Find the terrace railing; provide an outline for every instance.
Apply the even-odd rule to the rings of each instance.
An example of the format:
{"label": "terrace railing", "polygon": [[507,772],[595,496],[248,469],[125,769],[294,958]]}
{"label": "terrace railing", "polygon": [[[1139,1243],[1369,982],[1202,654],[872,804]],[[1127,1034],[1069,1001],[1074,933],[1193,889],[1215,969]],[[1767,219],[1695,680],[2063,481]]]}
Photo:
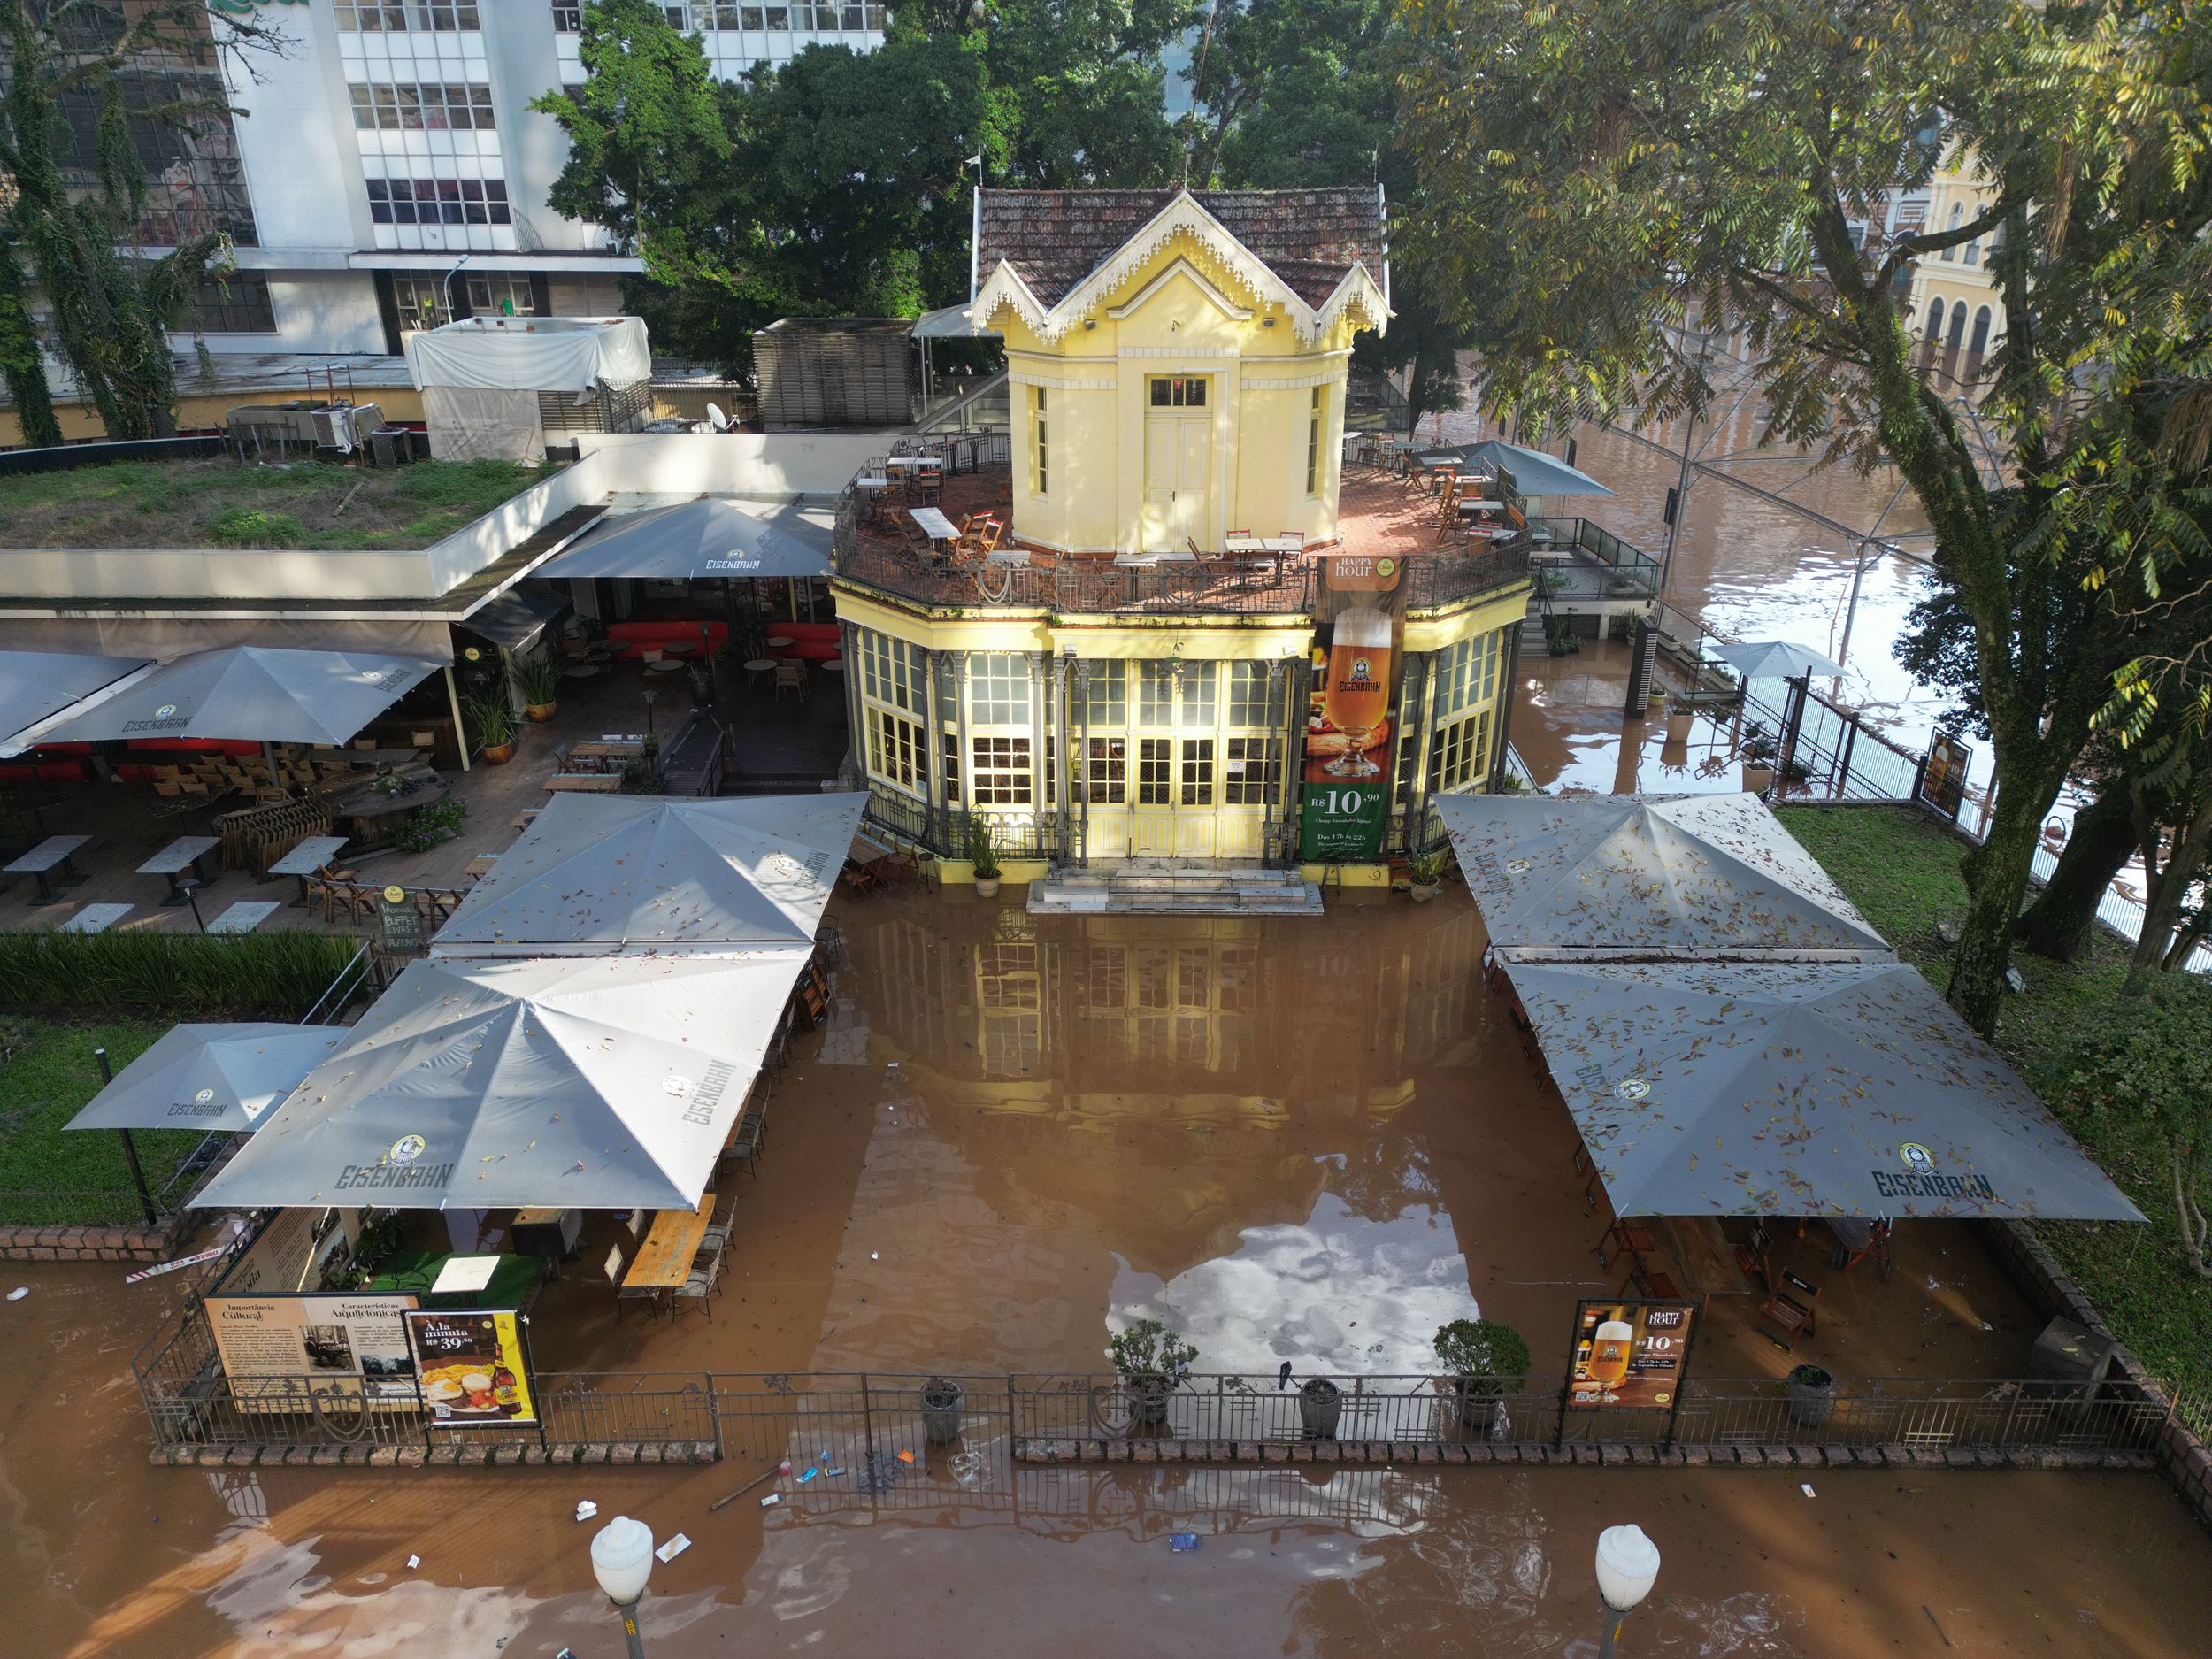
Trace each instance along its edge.
{"label": "terrace railing", "polygon": [[[1417,1446],[1474,1440],[1541,1444],[1896,1446],[1910,1449],[2140,1451],[2154,1447],[2175,1409],[2126,1384],[1889,1379],[1845,1384],[1820,1410],[1793,1398],[1782,1379],[1690,1379],[1667,1407],[1599,1407],[1571,1402],[1563,1379],[1535,1379],[1505,1393],[1466,1388],[1454,1379],[1426,1375],[1340,1375],[1333,1434],[1308,1424],[1298,1382],[1279,1388],[1271,1376],[1185,1375],[1157,1397],[1109,1374],[542,1372],[533,1380],[541,1421],[535,1428],[453,1430],[432,1426],[403,1379],[377,1383],[324,1376],[227,1378],[210,1369],[166,1368],[139,1376],[150,1421],[162,1447],[430,1445],[446,1440],[568,1447],[710,1443],[720,1455],[754,1466],[835,1469],[883,1493],[927,1490],[931,1477],[918,1465],[933,1431],[951,1426],[956,1444],[998,1468],[1023,1444],[1153,1440],[1273,1443],[1317,1439]],[[960,1395],[952,1417],[925,1404],[925,1389],[950,1381]]]}

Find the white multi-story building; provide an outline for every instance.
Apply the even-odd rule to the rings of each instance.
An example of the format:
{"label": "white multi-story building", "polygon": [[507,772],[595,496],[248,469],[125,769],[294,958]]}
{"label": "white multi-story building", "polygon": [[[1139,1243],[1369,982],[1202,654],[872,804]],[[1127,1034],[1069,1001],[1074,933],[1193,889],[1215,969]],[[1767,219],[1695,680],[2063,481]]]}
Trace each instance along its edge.
{"label": "white multi-story building", "polygon": [[[210,0],[213,17],[248,16],[285,39],[283,53],[227,54],[223,73],[236,114],[169,166],[166,209],[188,234],[220,222],[238,241],[237,273],[207,288],[192,327],[211,352],[395,353],[407,333],[460,316],[489,312],[602,314],[621,309],[618,277],[641,268],[601,227],[560,217],[546,203],[567,153],[558,125],[528,106],[545,92],[583,81],[577,44],[583,0]],[[869,49],[881,42],[886,9],[879,4],[665,4],[672,24],[701,35],[715,74],[730,79],[819,42]]]}

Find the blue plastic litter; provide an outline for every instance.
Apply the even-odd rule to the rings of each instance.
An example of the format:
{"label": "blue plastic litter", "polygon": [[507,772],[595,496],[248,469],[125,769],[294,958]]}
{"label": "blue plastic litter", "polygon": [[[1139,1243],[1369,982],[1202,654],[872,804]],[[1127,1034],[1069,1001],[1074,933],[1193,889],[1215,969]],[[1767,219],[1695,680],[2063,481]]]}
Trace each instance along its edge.
{"label": "blue plastic litter", "polygon": [[810,1481],[820,1472],[818,1469],[810,1467],[797,1477],[798,1481],[802,1484]]}
{"label": "blue plastic litter", "polygon": [[1171,1535],[1170,1540],[1172,1551],[1179,1553],[1195,1550],[1200,1547],[1201,1540],[1199,1535],[1194,1532],[1183,1532]]}

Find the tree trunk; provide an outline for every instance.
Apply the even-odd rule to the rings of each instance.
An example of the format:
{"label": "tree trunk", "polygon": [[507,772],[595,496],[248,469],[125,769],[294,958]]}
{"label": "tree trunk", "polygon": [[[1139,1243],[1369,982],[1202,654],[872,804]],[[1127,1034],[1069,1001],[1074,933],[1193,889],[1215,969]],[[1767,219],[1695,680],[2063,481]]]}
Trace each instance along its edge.
{"label": "tree trunk", "polygon": [[2212,1248],[2212,1228],[2198,1199],[2193,1162],[2185,1157],[2182,1141],[2177,1137],[2169,1145],[2177,1214],[2182,1238],[2183,1255],[2190,1268],[2200,1276],[2212,1278],[2212,1261],[2208,1261],[2208,1248]]}
{"label": "tree trunk", "polygon": [[2200,806],[2186,821],[2172,827],[2172,838],[2160,856],[2162,826],[2154,819],[2139,820],[2138,827],[2146,868],[2146,896],[2144,922],[2122,990],[2127,995],[2147,994],[2151,978],[2162,969],[2181,920],[2182,906],[2212,847],[2212,802]]}
{"label": "tree trunk", "polygon": [[2075,816],[2070,835],[2045,887],[2020,915],[2015,935],[2020,948],[2055,960],[2070,962],[2085,954],[2093,935],[2097,910],[2114,878],[2135,850],[2136,836],[2124,789],[2116,786],[2105,790]]}
{"label": "tree trunk", "polygon": [[1993,1036],[2003,996],[2013,928],[2043,820],[2057,786],[2045,792],[2023,778],[1998,794],[1987,838],[1966,859],[1970,898],[1946,995],[1971,1027],[1985,1038]]}

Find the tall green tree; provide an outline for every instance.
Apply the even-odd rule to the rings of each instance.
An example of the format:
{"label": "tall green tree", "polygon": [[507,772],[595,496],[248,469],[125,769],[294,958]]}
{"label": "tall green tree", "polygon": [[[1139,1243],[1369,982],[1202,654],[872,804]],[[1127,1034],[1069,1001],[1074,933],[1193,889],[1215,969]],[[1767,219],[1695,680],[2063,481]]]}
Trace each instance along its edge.
{"label": "tall green tree", "polygon": [[[234,268],[230,239],[220,232],[202,235],[155,258],[136,250],[149,180],[134,142],[134,122],[181,133],[228,109],[218,77],[209,73],[182,81],[185,90],[158,104],[132,103],[128,76],[149,60],[209,66],[217,48],[200,0],[149,0],[126,7],[58,0],[0,0],[0,173],[10,187],[0,255],[12,267],[0,280],[0,361],[27,428],[58,442],[25,296],[33,290],[43,303],[59,351],[92,401],[110,437],[136,440],[173,434],[174,367],[166,332],[188,306],[204,276]],[[65,110],[91,106],[96,164],[88,181],[70,166]],[[242,54],[277,49],[277,37],[249,19],[225,22],[223,50]]]}
{"label": "tall green tree", "polygon": [[[1198,10],[1187,0],[993,0],[946,27],[924,16],[917,24],[932,35],[972,34],[980,45],[996,105],[995,122],[1004,135],[1003,148],[991,160],[988,181],[994,185],[1045,188],[1155,187],[1173,182],[1179,157],[1178,140],[1164,114],[1164,47],[1194,24]],[[908,12],[894,7],[894,36]]]}
{"label": "tall green tree", "polygon": [[[2147,427],[2100,418],[2139,390],[2123,342],[2139,328],[2174,328],[2187,253],[2212,227],[2205,181],[2207,9],[2173,0],[2031,7],[1994,0],[1604,0],[1531,7],[1517,0],[1402,0],[1417,55],[1405,80],[1407,137],[1423,168],[1410,252],[1448,312],[1474,328],[1491,385],[1527,412],[1564,419],[1597,414],[1645,419],[1702,409],[1713,396],[1704,366],[1673,329],[1693,304],[1708,325],[1740,329],[1772,411],[1770,435],[1867,466],[1886,456],[1915,489],[1939,538],[1938,566],[1969,616],[2000,790],[1987,838],[1966,860],[1970,899],[1949,984],[1950,999],[1978,1030],[1994,1027],[2013,926],[2042,821],[2126,664],[2044,634],[2069,553],[2090,550],[2105,641],[2188,554],[2154,469],[2105,465],[2184,443],[2212,417],[2212,399],[2172,398]],[[2008,445],[2021,489],[1994,492],[1945,393],[1924,380],[1900,297],[1914,262],[2002,231],[1994,267],[2008,317],[1981,408]],[[1964,225],[1892,235],[1883,228],[1890,193],[1926,184],[1949,143],[1965,148],[1995,188],[1989,208]]]}

